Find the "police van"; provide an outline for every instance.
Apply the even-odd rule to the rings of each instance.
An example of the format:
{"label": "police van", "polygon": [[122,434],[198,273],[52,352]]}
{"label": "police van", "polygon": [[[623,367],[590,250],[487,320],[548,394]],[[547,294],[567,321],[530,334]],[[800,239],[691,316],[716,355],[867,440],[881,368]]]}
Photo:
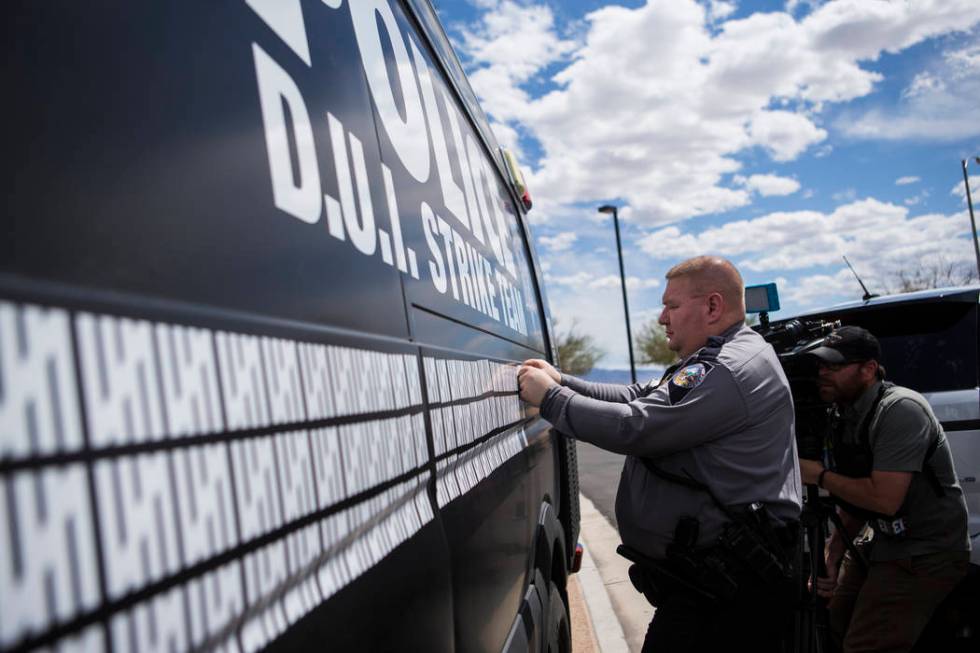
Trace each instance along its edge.
{"label": "police van", "polygon": [[530,357],[555,360],[546,304],[525,217],[530,201],[512,157],[500,150],[428,0],[178,0],[152,3],[66,3],[9,1],[2,4],[4,209],[0,232],[0,652],[36,649],[135,651],[228,650],[569,651],[566,582],[573,563],[579,521],[575,449],[517,398],[516,363]]}
{"label": "police van", "polygon": [[919,391],[927,399],[945,431],[969,512],[969,531],[972,544],[971,563],[980,564],[980,455],[980,348],[978,344],[978,308],[980,304],[980,286],[928,290],[873,298],[804,313],[796,317],[803,320],[839,321],[843,324],[864,327],[878,338],[882,351],[882,361],[889,381]]}

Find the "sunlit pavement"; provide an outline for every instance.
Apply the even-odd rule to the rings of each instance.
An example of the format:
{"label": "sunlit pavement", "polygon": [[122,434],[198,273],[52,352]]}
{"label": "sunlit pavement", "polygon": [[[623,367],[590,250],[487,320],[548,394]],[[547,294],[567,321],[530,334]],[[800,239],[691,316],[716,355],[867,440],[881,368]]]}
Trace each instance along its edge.
{"label": "sunlit pavement", "polygon": [[587,631],[590,624],[597,650],[603,653],[616,653],[630,651],[640,651],[645,633],[653,614],[653,608],[633,587],[628,578],[629,562],[615,553],[620,541],[618,533],[587,497],[580,495],[581,517],[581,540],[586,550],[581,571],[573,577],[581,589],[585,607],[576,609],[571,586],[569,593],[573,631],[573,649],[574,653],[596,650],[589,647],[588,636],[575,640],[574,631]]}

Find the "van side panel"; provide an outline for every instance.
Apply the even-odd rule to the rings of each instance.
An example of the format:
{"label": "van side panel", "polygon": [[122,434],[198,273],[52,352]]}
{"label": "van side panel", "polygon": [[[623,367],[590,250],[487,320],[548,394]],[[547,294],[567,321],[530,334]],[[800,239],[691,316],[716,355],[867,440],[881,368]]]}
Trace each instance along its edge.
{"label": "van side panel", "polygon": [[[323,195],[340,197],[328,123],[328,112],[360,141],[366,169],[380,169],[370,95],[365,84],[349,20],[320,2],[304,5],[312,66],[307,66],[246,2],[203,3],[182,0],[163,4],[132,5],[121,12],[115,3],[5,3],[5,25],[15,31],[4,40],[3,77],[15,89],[0,127],[15,192],[7,195],[4,237],[0,239],[0,272],[207,305],[400,337],[408,336],[404,312],[390,311],[402,303],[397,269],[332,238],[328,231]],[[272,153],[276,168],[314,197],[317,223],[311,225],[276,207],[262,107],[262,93],[283,113],[269,118],[271,131],[282,134],[286,150]],[[386,204],[382,186],[372,183],[369,198],[378,213]],[[309,158],[314,167],[300,169]]]}
{"label": "van side panel", "polygon": [[0,78],[11,91],[1,128],[6,150],[7,211],[0,222],[0,651],[71,645],[97,650],[279,649],[500,650],[529,596],[548,596],[549,571],[536,554],[543,505],[562,515],[571,469],[562,469],[554,438],[517,396],[516,365],[527,357],[547,357],[542,308],[524,229],[487,138],[433,56],[424,29],[398,0],[228,0],[215,4],[178,0],[163,4],[7,2],[3,8]]}
{"label": "van side panel", "polygon": [[[4,427],[0,459],[0,538],[0,580],[5,608],[0,633],[2,649],[91,634],[117,648],[225,646],[251,651],[269,645],[298,625],[303,633],[355,628],[360,642],[384,648],[395,642],[412,642],[424,650],[453,650],[449,554],[434,503],[434,483],[424,407],[422,364],[417,347],[293,326],[88,291],[73,293],[1,279],[0,289],[0,424]],[[384,629],[375,628],[376,615],[384,615]]]}

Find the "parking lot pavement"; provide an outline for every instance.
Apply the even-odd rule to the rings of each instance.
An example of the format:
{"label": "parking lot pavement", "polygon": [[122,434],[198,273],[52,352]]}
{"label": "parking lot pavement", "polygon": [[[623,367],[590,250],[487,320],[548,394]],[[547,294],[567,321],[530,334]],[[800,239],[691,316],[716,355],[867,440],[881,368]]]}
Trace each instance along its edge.
{"label": "parking lot pavement", "polygon": [[[652,618],[654,609],[633,587],[628,578],[629,562],[615,553],[620,541],[618,533],[588,498],[580,495],[581,525],[581,538],[585,551],[581,570],[577,575],[598,648],[603,653],[617,653],[629,651],[640,651],[647,628]],[[573,606],[572,615],[574,629],[575,611]]]}

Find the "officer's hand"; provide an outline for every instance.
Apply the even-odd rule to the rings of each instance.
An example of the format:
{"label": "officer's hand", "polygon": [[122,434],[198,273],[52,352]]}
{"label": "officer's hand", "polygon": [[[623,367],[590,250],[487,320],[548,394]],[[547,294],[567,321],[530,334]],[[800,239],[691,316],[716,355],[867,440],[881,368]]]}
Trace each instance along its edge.
{"label": "officer's hand", "polygon": [[561,383],[561,374],[549,363],[541,359],[527,359],[522,365],[536,368],[546,372],[555,383]]}
{"label": "officer's hand", "polygon": [[824,469],[822,462],[815,460],[801,459],[799,460],[801,476],[803,483],[813,485],[817,484],[820,474]]}
{"label": "officer's hand", "polygon": [[520,398],[525,401],[535,406],[540,406],[548,389],[557,384],[549,374],[541,369],[527,365],[523,365],[518,371],[519,390]]}

